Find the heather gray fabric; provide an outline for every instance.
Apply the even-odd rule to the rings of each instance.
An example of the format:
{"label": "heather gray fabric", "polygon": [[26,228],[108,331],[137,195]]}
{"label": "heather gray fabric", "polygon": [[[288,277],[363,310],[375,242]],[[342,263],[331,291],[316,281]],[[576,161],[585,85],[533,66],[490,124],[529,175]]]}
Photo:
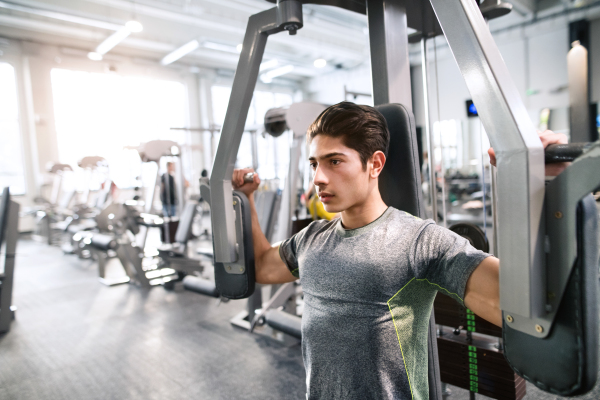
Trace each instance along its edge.
{"label": "heather gray fabric", "polygon": [[409,214],[390,207],[375,221],[361,228],[349,230],[343,228],[339,219],[331,221],[317,221],[280,245],[280,255],[295,276],[299,277],[303,288],[305,305],[302,321],[302,348],[307,377],[307,399],[428,399],[427,362],[427,327],[436,291],[443,291],[462,303],[466,282],[476,266],[489,255],[475,249],[463,238],[429,220],[424,221]]}

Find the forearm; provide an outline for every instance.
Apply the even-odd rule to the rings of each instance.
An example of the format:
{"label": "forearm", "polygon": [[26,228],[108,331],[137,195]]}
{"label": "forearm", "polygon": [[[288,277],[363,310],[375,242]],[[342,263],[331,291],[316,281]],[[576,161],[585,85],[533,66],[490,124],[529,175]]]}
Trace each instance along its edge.
{"label": "forearm", "polygon": [[270,249],[271,249],[271,245],[262,231],[259,221],[258,215],[256,209],[254,198],[254,194],[252,194],[248,197],[250,205],[251,211],[252,233],[254,252],[254,256],[257,266],[260,264],[260,260],[262,259],[264,254]]}

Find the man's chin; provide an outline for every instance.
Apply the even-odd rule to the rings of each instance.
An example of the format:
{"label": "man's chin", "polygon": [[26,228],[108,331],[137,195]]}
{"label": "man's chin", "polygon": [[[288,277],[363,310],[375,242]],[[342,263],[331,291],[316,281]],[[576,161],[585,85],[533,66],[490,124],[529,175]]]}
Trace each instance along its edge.
{"label": "man's chin", "polygon": [[331,213],[339,213],[343,211],[339,206],[337,207],[333,205],[325,205],[325,204],[323,205],[326,212]]}

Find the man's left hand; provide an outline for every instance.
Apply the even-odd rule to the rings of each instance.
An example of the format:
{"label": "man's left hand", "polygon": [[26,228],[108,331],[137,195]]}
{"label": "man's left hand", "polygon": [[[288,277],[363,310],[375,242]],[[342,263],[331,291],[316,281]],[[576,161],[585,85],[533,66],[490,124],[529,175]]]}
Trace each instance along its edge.
{"label": "man's left hand", "polygon": [[[544,149],[549,145],[554,144],[568,144],[568,139],[566,135],[561,133],[555,133],[549,130],[542,132],[538,131],[538,134],[543,145]],[[563,162],[561,163],[546,164],[545,169],[545,176],[556,176],[563,172],[570,164],[569,162]],[[490,157],[490,163],[496,167],[496,157],[493,148],[491,148],[487,151]]]}

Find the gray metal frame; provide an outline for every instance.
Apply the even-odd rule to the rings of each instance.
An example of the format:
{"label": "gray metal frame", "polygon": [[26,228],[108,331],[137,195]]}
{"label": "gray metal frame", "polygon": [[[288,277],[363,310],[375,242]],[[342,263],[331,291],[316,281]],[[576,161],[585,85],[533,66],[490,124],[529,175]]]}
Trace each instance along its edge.
{"label": "gray metal frame", "polygon": [[4,278],[3,277],[0,293],[0,324],[0,334],[9,331],[11,322],[14,318],[14,313],[16,309],[12,304],[12,295],[14,276],[14,272],[16,252],[16,247],[19,235],[18,230],[18,225],[20,205],[14,201],[10,200],[8,213],[8,217],[6,221],[5,243]]}
{"label": "gray metal frame", "polygon": [[233,203],[231,179],[249,108],[251,102],[266,44],[269,35],[288,30],[292,35],[298,29],[302,27],[302,3],[296,0],[280,0],[276,7],[251,16],[249,20],[232,88],[232,95],[229,102],[213,167],[210,183],[210,190],[213,238],[215,253],[215,261],[226,265],[235,263],[241,253],[236,247],[237,243]]}
{"label": "gray metal frame", "polygon": [[[497,155],[498,175],[498,186],[503,189],[498,191],[498,219],[501,223],[498,230],[498,255],[502,262],[500,281],[501,308],[512,315],[518,315],[528,319],[542,316],[545,312],[545,264],[542,235],[544,228],[543,208],[544,200],[544,154],[541,142],[484,19],[476,3],[471,0],[430,0],[455,58],[479,112],[483,124]],[[530,324],[522,330],[539,336],[534,324]]]}
{"label": "gray metal frame", "polygon": [[546,337],[549,332],[575,258],[575,209],[578,201],[600,183],[597,172],[600,167],[600,149],[597,144],[545,188],[543,147],[487,25],[476,3],[471,0],[430,0],[449,45],[479,112],[481,119],[497,156],[497,233],[497,254],[501,261],[500,284],[500,303],[505,319],[514,329],[538,337]]}

